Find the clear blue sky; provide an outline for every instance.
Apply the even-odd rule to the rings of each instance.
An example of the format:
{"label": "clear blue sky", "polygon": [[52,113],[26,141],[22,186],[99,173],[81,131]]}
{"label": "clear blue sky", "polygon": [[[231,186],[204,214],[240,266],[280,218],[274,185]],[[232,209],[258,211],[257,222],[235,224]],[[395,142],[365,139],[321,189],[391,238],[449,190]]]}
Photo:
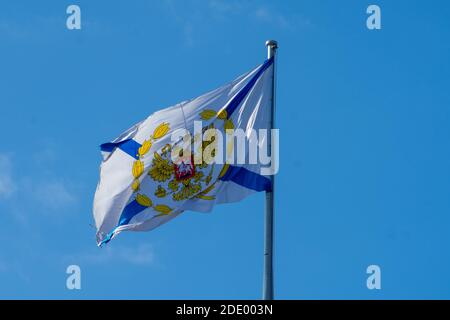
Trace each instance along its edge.
{"label": "clear blue sky", "polygon": [[[96,248],[92,214],[92,201],[98,178],[100,158],[99,146],[154,111],[218,87],[262,62],[266,56],[264,42],[271,37],[279,41],[277,122],[281,137],[281,159],[276,198],[276,297],[291,299],[328,298],[450,298],[450,88],[450,6],[448,1],[228,1],[3,1],[0,7],[0,281],[0,298],[261,298],[264,194],[257,194],[239,203],[216,207],[210,215],[189,212],[150,233],[123,233],[103,249]],[[67,291],[65,269],[70,264],[78,264],[82,270],[82,291]],[[370,32],[366,27],[366,7],[374,2],[382,9],[382,30]],[[366,266],[376,264],[382,268],[382,290],[373,292],[366,288]],[[82,14],[82,30],[66,30],[67,5],[79,4]]]}

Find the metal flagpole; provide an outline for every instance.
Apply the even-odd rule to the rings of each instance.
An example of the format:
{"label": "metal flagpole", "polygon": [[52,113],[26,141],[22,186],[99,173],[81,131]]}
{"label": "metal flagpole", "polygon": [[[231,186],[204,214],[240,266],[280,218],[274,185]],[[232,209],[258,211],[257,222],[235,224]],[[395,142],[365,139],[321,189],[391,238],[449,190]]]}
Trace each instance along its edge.
{"label": "metal flagpole", "polygon": [[[263,300],[273,300],[274,296],[273,271],[273,231],[274,209],[274,176],[272,175],[268,177],[271,181],[272,191],[266,191],[265,221],[264,228],[264,258],[263,291]],[[277,41],[273,40],[267,40],[266,44],[268,51],[268,58],[274,58],[272,70],[273,70],[272,79],[272,95],[271,104],[270,125],[270,129],[274,129],[275,103],[275,71],[276,63],[275,65],[276,51],[278,47]],[[268,149],[269,149],[272,154],[271,137],[268,140]],[[272,162],[275,157],[272,155]]]}

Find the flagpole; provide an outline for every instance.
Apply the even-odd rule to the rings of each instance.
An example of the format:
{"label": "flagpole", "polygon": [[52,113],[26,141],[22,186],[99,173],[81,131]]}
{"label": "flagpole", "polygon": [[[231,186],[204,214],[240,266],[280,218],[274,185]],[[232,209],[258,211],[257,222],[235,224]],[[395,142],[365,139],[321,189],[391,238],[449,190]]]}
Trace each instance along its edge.
{"label": "flagpole", "polygon": [[[265,219],[264,228],[264,260],[263,283],[263,300],[273,300],[274,296],[273,265],[273,231],[274,209],[274,194],[275,188],[273,175],[268,177],[271,181],[272,191],[266,191]],[[266,44],[268,52],[268,59],[273,57],[274,61],[273,60],[272,89],[271,109],[270,116],[270,129],[274,129],[275,103],[275,69],[276,51],[278,47],[277,41],[273,40],[267,40]],[[272,153],[271,138],[268,138],[268,149]],[[273,153],[271,159],[275,159]]]}

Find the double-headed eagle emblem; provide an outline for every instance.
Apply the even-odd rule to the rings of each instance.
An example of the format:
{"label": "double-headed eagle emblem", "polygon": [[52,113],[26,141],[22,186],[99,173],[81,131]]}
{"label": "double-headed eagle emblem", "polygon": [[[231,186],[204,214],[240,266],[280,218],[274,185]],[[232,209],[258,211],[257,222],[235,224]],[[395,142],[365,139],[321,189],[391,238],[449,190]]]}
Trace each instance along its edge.
{"label": "double-headed eagle emblem", "polygon": [[[170,130],[170,124],[164,121],[155,128],[152,135],[146,140],[142,144],[137,153],[136,159],[133,163],[131,170],[133,179],[131,185],[133,196],[137,203],[143,206],[154,209],[156,216],[168,215],[173,212],[175,208],[171,207],[170,203],[183,201],[191,199],[198,199],[208,201],[215,200],[215,195],[208,195],[215,187],[217,182],[226,172],[230,165],[224,164],[219,173],[214,174],[215,165],[209,164],[204,160],[200,163],[194,163],[192,156],[192,161],[182,161],[175,164],[171,158],[172,145],[167,144],[159,150],[153,152],[153,156],[150,167],[144,175],[144,163],[143,159],[150,151],[153,144],[158,140],[167,135]],[[218,119],[223,121],[224,130],[234,128],[232,121],[228,118],[225,109],[218,112],[208,109],[201,112],[200,116],[202,120],[207,120]],[[147,188],[145,193],[141,187],[142,180],[148,177],[154,181],[154,189],[149,193]],[[194,150],[199,153],[210,144],[216,142],[214,141],[202,141],[201,146],[202,150]],[[212,121],[208,126],[203,128],[202,132],[215,127]],[[195,136],[194,139],[199,139],[199,136]]]}

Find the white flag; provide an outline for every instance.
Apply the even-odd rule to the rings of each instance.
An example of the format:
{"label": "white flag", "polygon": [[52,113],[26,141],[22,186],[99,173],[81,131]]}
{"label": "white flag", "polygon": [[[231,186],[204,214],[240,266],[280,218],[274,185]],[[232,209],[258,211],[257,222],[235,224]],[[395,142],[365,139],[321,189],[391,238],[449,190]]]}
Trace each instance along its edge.
{"label": "white flag", "polygon": [[[156,112],[143,121],[135,125],[113,141],[102,145],[103,160],[101,165],[100,178],[95,195],[93,212],[97,229],[97,244],[102,245],[124,230],[141,231],[150,230],[174,218],[186,210],[209,212],[215,204],[239,201],[255,191],[271,190],[271,181],[266,173],[274,173],[273,164],[262,164],[259,158],[253,153],[255,145],[259,147],[266,145],[270,135],[264,135],[262,129],[269,129],[272,93],[273,59],[268,59],[261,65],[226,85],[196,98]],[[242,129],[247,148],[242,151],[242,144],[232,143],[232,139],[226,140],[235,131],[231,129]],[[190,134],[191,140],[182,139]],[[191,147],[190,155],[185,147]],[[214,135],[214,130],[222,136]],[[267,165],[272,167],[268,170]]]}

